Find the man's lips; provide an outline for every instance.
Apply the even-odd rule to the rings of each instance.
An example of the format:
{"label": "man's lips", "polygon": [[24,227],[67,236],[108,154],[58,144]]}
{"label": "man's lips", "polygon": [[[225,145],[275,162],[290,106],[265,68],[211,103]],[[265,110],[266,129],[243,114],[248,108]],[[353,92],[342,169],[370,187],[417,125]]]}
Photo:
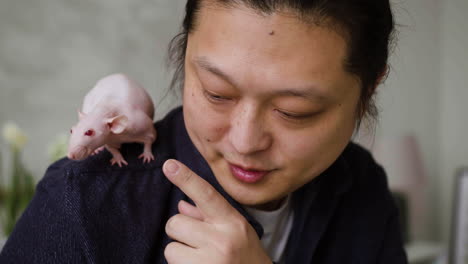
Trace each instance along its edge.
{"label": "man's lips", "polygon": [[263,179],[266,174],[267,174],[272,170],[261,170],[246,168],[244,168],[240,166],[229,163],[229,166],[232,173],[234,177],[243,182],[250,183],[254,183],[258,182]]}

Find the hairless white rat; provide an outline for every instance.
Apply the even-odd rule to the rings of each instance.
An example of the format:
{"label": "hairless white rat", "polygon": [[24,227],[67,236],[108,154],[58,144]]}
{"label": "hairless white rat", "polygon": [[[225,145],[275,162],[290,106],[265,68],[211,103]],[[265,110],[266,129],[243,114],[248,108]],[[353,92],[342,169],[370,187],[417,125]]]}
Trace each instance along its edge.
{"label": "hairless white rat", "polygon": [[75,160],[81,160],[106,148],[112,155],[111,164],[113,165],[117,163],[120,168],[123,164],[128,165],[119,150],[122,143],[138,142],[144,144],[144,152],[138,157],[143,159],[144,163],[149,162],[154,159],[151,149],[152,144],[156,138],[156,131],[153,125],[154,106],[151,98],[144,88],[124,74],[114,74],[103,78],[97,82],[95,86],[87,93],[84,99],[81,111],[78,111],[79,121],[71,130],[71,135],[68,147],[68,158]]}

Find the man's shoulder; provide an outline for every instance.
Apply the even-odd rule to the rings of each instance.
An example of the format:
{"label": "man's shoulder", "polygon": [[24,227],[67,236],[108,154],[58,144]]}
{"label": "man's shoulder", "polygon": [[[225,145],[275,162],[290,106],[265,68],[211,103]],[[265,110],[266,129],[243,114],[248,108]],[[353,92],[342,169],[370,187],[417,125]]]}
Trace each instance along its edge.
{"label": "man's shoulder", "polygon": [[350,143],[347,147],[343,153],[343,157],[353,180],[353,186],[360,188],[368,188],[382,191],[383,190],[388,190],[388,186],[387,177],[384,170],[375,160],[372,155],[368,150],[361,146],[355,143]]}
{"label": "man's shoulder", "polygon": [[[88,214],[103,213],[103,211],[93,211],[99,208],[109,208],[116,210],[123,205],[135,202],[136,205],[144,207],[147,201],[152,201],[167,193],[172,186],[162,172],[162,166],[165,161],[173,156],[174,149],[173,138],[175,127],[180,120],[175,120],[181,116],[181,109],[177,108],[171,112],[163,119],[155,123],[158,134],[157,140],[153,143],[152,150],[156,160],[143,164],[143,160],[138,158],[143,149],[143,145],[134,143],[122,145],[121,152],[128,164],[124,166],[111,165],[110,161],[112,157],[108,151],[103,151],[96,155],[91,156],[81,161],[75,161],[64,158],[50,165],[36,189],[37,194],[48,199],[65,199],[73,206],[83,207],[90,210]],[[87,212],[80,208],[80,212]]]}
{"label": "man's shoulder", "polygon": [[[51,165],[36,188],[36,199],[54,204],[70,217],[74,215],[82,220],[82,224],[89,223],[93,225],[109,221],[117,221],[134,218],[134,214],[143,214],[152,208],[154,210],[169,194],[172,186],[163,173],[158,161],[153,164],[143,164],[141,160],[129,161],[129,165],[121,168],[115,165],[111,166],[108,158],[95,158],[97,159],[80,162],[63,159]],[[103,226],[103,230],[110,226]],[[119,225],[124,223],[120,221]]]}
{"label": "man's shoulder", "polygon": [[364,224],[370,219],[377,221],[383,221],[395,213],[396,209],[388,184],[387,176],[384,170],[374,159],[368,150],[354,143],[350,143],[344,152],[342,157],[349,173],[348,176],[351,180],[350,187],[343,197],[343,203],[347,209],[345,211],[349,212],[353,219],[362,219]]}
{"label": "man's shoulder", "polygon": [[[350,142],[346,147],[342,153],[332,165],[315,180],[315,181],[326,193],[333,194],[353,193],[359,195],[368,195],[376,194],[388,188],[386,176],[384,171],[380,165],[376,162],[369,151],[356,143]],[[313,186],[314,184],[309,185]]]}

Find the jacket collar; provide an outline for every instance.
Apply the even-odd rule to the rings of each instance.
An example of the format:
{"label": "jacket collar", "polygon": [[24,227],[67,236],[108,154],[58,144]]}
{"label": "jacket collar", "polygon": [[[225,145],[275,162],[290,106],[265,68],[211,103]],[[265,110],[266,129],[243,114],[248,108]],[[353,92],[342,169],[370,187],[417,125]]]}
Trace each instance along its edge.
{"label": "jacket collar", "polygon": [[286,255],[286,263],[310,263],[320,240],[324,234],[340,200],[342,195],[350,189],[352,184],[352,178],[350,174],[348,164],[342,154],[330,167],[316,178],[293,193],[293,209],[294,215],[293,228],[287,244]]}

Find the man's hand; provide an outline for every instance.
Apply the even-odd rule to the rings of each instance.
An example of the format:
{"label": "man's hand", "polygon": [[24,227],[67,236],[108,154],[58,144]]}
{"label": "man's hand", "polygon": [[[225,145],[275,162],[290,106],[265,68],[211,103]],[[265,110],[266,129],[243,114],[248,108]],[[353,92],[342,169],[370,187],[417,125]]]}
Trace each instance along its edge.
{"label": "man's hand", "polygon": [[166,225],[166,234],[176,241],[167,245],[164,254],[169,264],[196,264],[215,263],[226,264],[230,263],[243,264],[271,264],[272,262],[265,252],[255,231],[242,215],[235,209],[208,183],[180,162],[173,160],[167,160],[163,166],[163,170],[167,178],[193,200],[196,206],[180,200],[178,207],[180,213],[170,218]]}

